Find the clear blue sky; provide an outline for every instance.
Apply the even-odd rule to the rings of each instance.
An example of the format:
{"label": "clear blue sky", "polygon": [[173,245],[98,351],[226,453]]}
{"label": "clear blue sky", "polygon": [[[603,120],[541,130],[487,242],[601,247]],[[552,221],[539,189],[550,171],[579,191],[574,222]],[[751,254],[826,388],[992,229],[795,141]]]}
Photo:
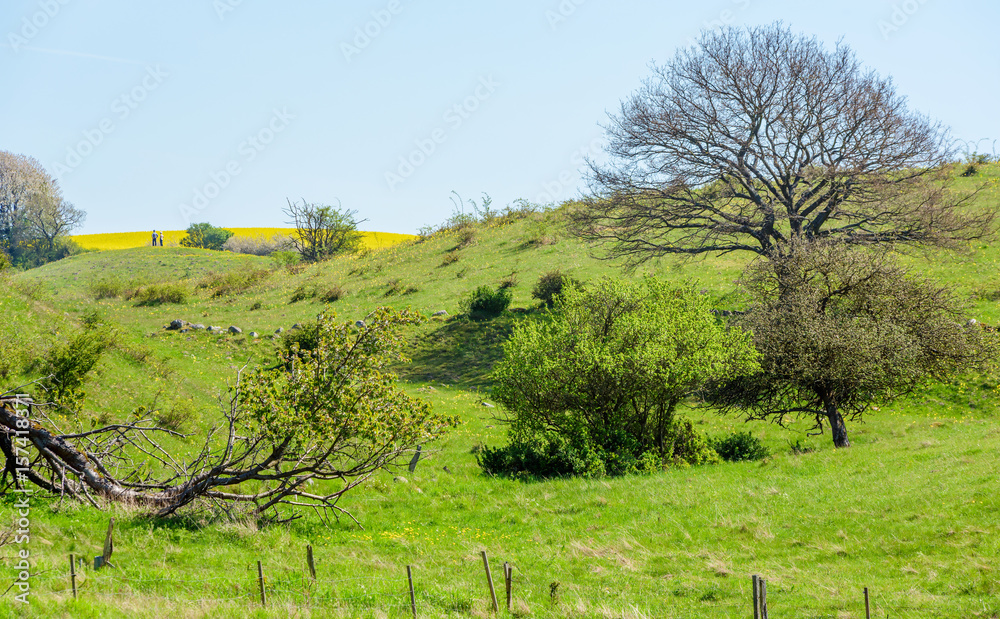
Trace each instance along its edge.
{"label": "clear blue sky", "polygon": [[4,87],[0,102],[0,149],[31,155],[60,177],[65,196],[89,215],[82,233],[185,228],[189,220],[224,226],[282,226],[285,198],[344,205],[368,220],[365,229],[406,233],[443,220],[452,212],[451,190],[469,199],[487,191],[499,207],[518,198],[561,201],[583,190],[581,155],[600,153],[601,122],[649,76],[649,63],[665,61],[707,26],[765,24],[778,19],[831,45],[842,37],[868,66],[893,79],[912,107],[950,126],[955,136],[991,153],[1000,138],[1000,4],[992,0],[839,0],[835,3],[782,0],[710,0],[703,2],[556,0],[487,2],[262,0],[4,0],[0,13],[0,58]]}

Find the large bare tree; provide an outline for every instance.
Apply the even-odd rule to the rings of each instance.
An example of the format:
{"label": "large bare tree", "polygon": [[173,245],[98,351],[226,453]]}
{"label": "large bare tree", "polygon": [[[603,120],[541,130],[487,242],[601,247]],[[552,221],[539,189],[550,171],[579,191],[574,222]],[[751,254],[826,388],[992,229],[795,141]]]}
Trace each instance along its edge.
{"label": "large bare tree", "polygon": [[609,119],[606,163],[590,163],[591,196],[574,215],[575,230],[584,238],[606,243],[610,257],[621,257],[631,264],[667,254],[746,251],[765,256],[786,254],[792,239],[838,239],[848,243],[946,244],[983,236],[992,230],[993,209],[965,209],[974,192],[958,193],[948,186],[945,173],[951,157],[946,128],[909,109],[891,80],[863,67],[849,47],[838,43],[832,50],[779,24],[744,29],[728,28],[703,34],[696,46],[678,52],[672,61],[654,68],[653,76]]}

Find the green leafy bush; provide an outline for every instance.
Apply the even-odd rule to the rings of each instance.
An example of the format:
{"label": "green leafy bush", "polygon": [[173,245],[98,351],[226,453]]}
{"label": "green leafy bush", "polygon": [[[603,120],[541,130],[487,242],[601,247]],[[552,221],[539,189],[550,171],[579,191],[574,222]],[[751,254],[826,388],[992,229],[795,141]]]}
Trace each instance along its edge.
{"label": "green leafy bush", "polygon": [[191,224],[186,231],[186,236],[181,239],[180,244],[185,247],[188,247],[222,251],[224,244],[234,235],[231,231],[215,227],[208,223]]}
{"label": "green leafy bush", "polygon": [[507,458],[509,466],[537,465],[543,469],[528,472],[532,475],[564,474],[565,466],[543,470],[553,458],[528,458],[524,446],[541,445],[529,453],[551,454],[551,435],[558,435],[574,454],[594,454],[605,474],[616,475],[654,470],[666,465],[706,464],[720,460],[691,422],[674,416],[680,402],[711,379],[722,376],[744,376],[759,368],[749,333],[719,325],[710,312],[705,297],[688,288],[676,289],[652,277],[640,282],[607,279],[585,291],[571,286],[555,300],[556,311],[543,319],[520,321],[503,347],[504,357],[494,367],[493,396],[507,411],[511,452],[492,450],[484,463],[498,471]]}
{"label": "green leafy bush", "polygon": [[771,452],[761,441],[749,432],[740,432],[718,439],[711,439],[710,444],[722,459],[731,462],[760,460],[770,456]]}
{"label": "green leafy bush", "polygon": [[136,293],[134,297],[136,306],[155,306],[163,304],[182,304],[187,302],[188,294],[187,290],[182,286],[178,284],[154,284],[140,288]]}
{"label": "green leafy bush", "polygon": [[537,299],[550,308],[554,305],[555,299],[558,295],[562,293],[567,286],[575,286],[579,287],[579,282],[558,270],[554,270],[541,275],[535,285],[532,291],[532,298]]}
{"label": "green leafy bush", "polygon": [[482,320],[494,318],[506,311],[512,301],[512,293],[509,287],[499,287],[495,289],[487,285],[483,285],[474,290],[464,302],[463,307],[467,314],[475,320]]}
{"label": "green leafy bush", "polygon": [[288,354],[295,354],[315,350],[319,342],[320,332],[319,322],[305,323],[298,329],[292,329],[286,332],[282,339],[283,347]]}
{"label": "green leafy bush", "polygon": [[210,273],[195,286],[200,289],[212,289],[212,297],[224,297],[241,293],[267,279],[271,274],[271,270],[256,268],[241,268],[221,273]]}
{"label": "green leafy bush", "polygon": [[86,374],[94,368],[107,348],[111,347],[112,341],[108,334],[96,329],[89,329],[75,336],[63,345],[57,345],[49,350],[42,363],[42,373],[46,376],[40,383],[47,395],[37,400],[42,401],[49,399],[70,410],[77,410],[86,395],[83,389]]}

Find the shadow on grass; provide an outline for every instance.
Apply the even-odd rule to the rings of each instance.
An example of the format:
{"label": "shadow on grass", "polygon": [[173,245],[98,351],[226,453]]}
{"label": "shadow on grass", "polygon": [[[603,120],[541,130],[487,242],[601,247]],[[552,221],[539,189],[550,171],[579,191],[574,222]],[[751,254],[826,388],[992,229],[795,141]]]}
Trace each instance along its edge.
{"label": "shadow on grass", "polygon": [[502,357],[502,345],[511,335],[517,314],[507,312],[499,317],[489,320],[476,321],[464,316],[454,317],[436,329],[418,335],[413,343],[413,347],[408,353],[413,362],[395,368],[401,379],[416,382],[445,382],[467,389],[488,388],[493,384],[489,376],[494,364]]}

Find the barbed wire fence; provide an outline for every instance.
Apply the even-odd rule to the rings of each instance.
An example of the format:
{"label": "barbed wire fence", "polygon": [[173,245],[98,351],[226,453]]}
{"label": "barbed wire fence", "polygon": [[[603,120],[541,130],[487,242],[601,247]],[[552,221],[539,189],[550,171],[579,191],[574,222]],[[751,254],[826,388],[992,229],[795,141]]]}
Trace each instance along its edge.
{"label": "barbed wire fence", "polygon": [[[419,575],[410,564],[395,577],[374,575],[331,578],[317,577],[312,547],[307,545],[304,567],[269,567],[259,560],[247,563],[240,572],[196,578],[187,576],[177,578],[134,574],[131,567],[106,565],[92,571],[84,558],[70,554],[67,570],[50,569],[32,575],[34,583],[43,579],[55,586],[44,593],[68,598],[133,596],[141,600],[156,599],[187,606],[236,607],[243,612],[252,607],[281,608],[339,609],[346,612],[376,612],[391,616],[420,616],[422,606],[435,615],[443,608],[454,611],[472,612],[475,600],[486,598],[488,609],[495,613],[516,611],[515,571],[519,573],[518,584],[540,587],[509,562],[504,562],[494,582],[493,567],[486,552],[481,552],[483,573],[476,579],[464,579],[461,595],[454,590],[449,599],[419,586]],[[794,610],[769,602],[766,578],[752,575],[751,597],[742,602],[731,601],[712,605],[713,615],[723,612],[732,617],[748,617],[752,609],[754,619],[769,619],[769,604],[779,609],[779,616],[790,615]],[[864,618],[871,619],[876,602],[882,616],[903,619],[920,616],[918,608],[895,607],[885,596],[872,597],[867,587],[863,591]],[[550,600],[553,605],[562,604],[559,582],[548,584]],[[636,608],[637,616],[650,616]],[[858,604],[860,612],[862,599],[859,595]]]}

